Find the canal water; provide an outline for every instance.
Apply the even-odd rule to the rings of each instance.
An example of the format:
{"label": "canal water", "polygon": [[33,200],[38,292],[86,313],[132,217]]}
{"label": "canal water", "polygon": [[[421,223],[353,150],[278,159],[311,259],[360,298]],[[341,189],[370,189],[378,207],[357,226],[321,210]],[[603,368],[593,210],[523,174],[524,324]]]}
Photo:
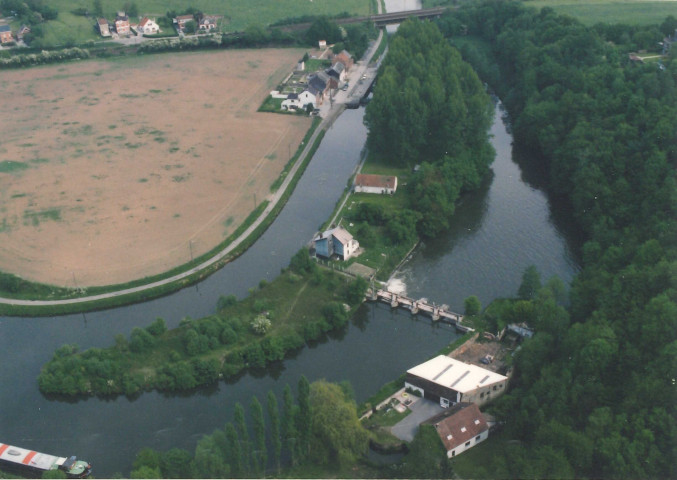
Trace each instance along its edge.
{"label": "canal water", "polygon": [[[60,455],[76,455],[93,463],[96,476],[128,475],[136,452],[146,446],[161,450],[178,447],[192,451],[200,437],[231,420],[235,401],[247,406],[255,394],[262,400],[269,389],[280,395],[286,383],[294,387],[302,374],[309,379],[349,380],[361,402],[383,385],[457,337],[451,327],[433,324],[425,318],[414,321],[406,311],[392,311],[385,305],[367,304],[358,311],[349,326],[262,372],[245,374],[241,378],[187,395],[167,395],[151,391],[133,400],[122,396],[111,399],[90,398],[71,401],[48,399],[38,391],[36,379],[41,367],[62,343],[76,343],[82,348],[110,346],[116,333],[128,334],[134,326],[146,326],[159,316],[175,327],[183,316],[199,317],[213,313],[220,294],[242,297],[263,278],[271,281],[330,215],[359,159],[367,134],[362,122],[364,109],[344,111],[329,131],[282,213],[260,239],[245,254],[199,284],[159,299],[113,310],[50,318],[0,318],[0,442]],[[461,310],[464,297],[475,293],[485,305],[498,296],[511,295],[517,290],[524,267],[535,263],[545,277],[555,274],[568,283],[578,268],[565,224],[566,212],[557,212],[543,192],[536,174],[521,170],[512,157],[511,140],[498,109],[492,139],[497,152],[492,174],[481,190],[465,197],[459,206],[450,231],[420,247],[396,277],[410,295],[448,304],[455,310]]]}

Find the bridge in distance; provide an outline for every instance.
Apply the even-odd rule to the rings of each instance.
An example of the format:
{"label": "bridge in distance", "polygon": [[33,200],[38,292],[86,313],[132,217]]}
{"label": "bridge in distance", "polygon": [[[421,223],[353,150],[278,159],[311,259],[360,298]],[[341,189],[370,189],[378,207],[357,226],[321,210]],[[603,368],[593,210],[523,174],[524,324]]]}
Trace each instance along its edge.
{"label": "bridge in distance", "polygon": [[[345,24],[371,22],[377,27],[382,28],[388,25],[401,23],[409,17],[417,17],[423,19],[428,19],[440,17],[449,7],[433,7],[435,8],[421,9],[381,14],[366,16],[341,18],[333,19],[333,21],[340,25]],[[284,31],[292,31],[308,29],[312,23],[303,23],[281,26],[280,29]]]}

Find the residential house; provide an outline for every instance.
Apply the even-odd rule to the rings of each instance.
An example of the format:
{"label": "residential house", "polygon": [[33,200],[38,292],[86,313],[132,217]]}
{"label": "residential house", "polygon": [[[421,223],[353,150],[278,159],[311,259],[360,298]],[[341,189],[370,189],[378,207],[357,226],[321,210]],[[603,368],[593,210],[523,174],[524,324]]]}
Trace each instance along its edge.
{"label": "residential house", "polygon": [[452,458],[473,447],[488,438],[490,428],[485,417],[481,412],[476,404],[471,403],[461,402],[427,420],[422,424],[429,424],[434,426],[442,442],[447,453],[447,458]]}
{"label": "residential house", "polygon": [[316,101],[315,96],[308,91],[309,90],[305,90],[299,94],[294,93],[290,93],[285,100],[284,99],[280,107],[284,110],[289,110],[306,109],[308,104],[312,105],[312,108],[315,108]]}
{"label": "residential house", "polygon": [[329,94],[333,84],[331,79],[325,72],[321,71],[310,75],[308,78],[308,90],[315,95],[317,101],[317,105],[321,104],[325,97]]}
{"label": "residential house", "polygon": [[10,26],[8,25],[0,25],[0,43],[8,43],[14,41]]}
{"label": "residential house", "polygon": [[290,93],[285,100],[281,103],[281,110],[296,110],[302,107],[298,98],[298,94],[294,93]]}
{"label": "residential house", "polygon": [[315,249],[315,255],[330,258],[337,255],[341,260],[346,260],[356,255],[359,248],[359,242],[353,238],[349,232],[341,227],[328,230],[317,235],[313,242]]}
{"label": "residential house", "polygon": [[193,15],[178,15],[174,20],[174,21],[177,25],[179,30],[183,31],[187,23],[191,21],[195,21]]}
{"label": "residential house", "polygon": [[23,24],[17,33],[17,37],[19,40],[23,40],[24,36],[25,35],[31,32],[31,29],[29,25],[25,24]]}
{"label": "residential house", "polygon": [[108,20],[104,18],[98,18],[97,21],[97,28],[99,31],[102,37],[108,37],[112,35],[111,32],[110,26]]}
{"label": "residential house", "polygon": [[332,58],[332,64],[339,62],[343,64],[347,73],[350,70],[354,64],[354,61],[351,54],[345,50],[343,50],[338,54],[334,55]]}
{"label": "residential house", "polygon": [[332,78],[336,80],[337,84],[345,82],[347,78],[347,73],[344,64],[340,62],[336,62],[330,67],[324,71]]}
{"label": "residential house", "polygon": [[131,32],[129,19],[125,12],[118,12],[115,19],[114,24],[115,30],[118,35],[129,35]]}
{"label": "residential house", "polygon": [[158,25],[155,21],[148,18],[144,17],[139,23],[137,30],[142,35],[146,34],[150,35],[153,34],[157,34],[160,30]]}
{"label": "residential house", "polygon": [[411,369],[406,372],[405,387],[418,392],[426,398],[438,402],[444,409],[456,403],[467,402],[475,403],[480,406],[505,392],[508,382],[508,378],[495,372],[442,355],[440,355]]}
{"label": "residential house", "polygon": [[202,16],[198,22],[198,29],[203,32],[209,32],[217,29],[217,17],[213,16]]}
{"label": "residential house", "polygon": [[365,174],[359,174],[355,176],[354,187],[354,192],[359,193],[393,194],[397,191],[397,176]]}

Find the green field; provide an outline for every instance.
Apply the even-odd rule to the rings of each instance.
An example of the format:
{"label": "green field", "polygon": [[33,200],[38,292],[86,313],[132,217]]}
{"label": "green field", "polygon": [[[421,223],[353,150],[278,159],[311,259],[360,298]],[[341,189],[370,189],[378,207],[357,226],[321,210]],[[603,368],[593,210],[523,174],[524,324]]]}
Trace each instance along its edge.
{"label": "green field", "polygon": [[559,13],[568,15],[576,18],[586,25],[592,25],[599,22],[606,23],[620,23],[634,25],[659,24],[669,15],[677,16],[677,0],[658,1],[626,0],[528,0],[523,3],[537,8],[550,7]]}
{"label": "green field", "polygon": [[[333,15],[344,12],[360,15],[368,14],[371,0],[289,0],[281,1],[259,0],[135,0],[139,14],[154,17],[165,15],[167,11],[173,11],[182,12],[190,6],[207,14],[224,15],[224,30],[229,31],[242,30],[250,24],[261,24],[265,25],[284,18],[306,15]],[[93,0],[52,0],[49,4],[59,11],[59,19],[69,26],[74,19],[68,13],[78,8],[85,8],[92,9]],[[122,8],[123,2],[102,2],[105,16],[110,20],[114,18],[116,10]],[[73,23],[74,30],[80,28]]]}

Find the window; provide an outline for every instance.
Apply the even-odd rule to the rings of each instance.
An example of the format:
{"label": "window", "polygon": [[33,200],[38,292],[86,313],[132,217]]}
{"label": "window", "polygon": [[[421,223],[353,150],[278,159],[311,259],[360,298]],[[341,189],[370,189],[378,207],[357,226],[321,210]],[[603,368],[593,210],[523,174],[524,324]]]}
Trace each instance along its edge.
{"label": "window", "polygon": [[468,443],[467,441],[465,445],[466,447],[471,445],[469,444],[471,443],[469,440]]}
{"label": "window", "polygon": [[454,450],[451,452],[453,458],[454,455],[455,457],[455,450]]}
{"label": "window", "polygon": [[466,432],[466,427],[462,427],[461,430],[461,432]]}
{"label": "window", "polygon": [[478,442],[480,441],[481,437],[481,435],[477,435],[479,436],[475,437],[475,441]]}
{"label": "window", "polygon": [[493,390],[496,391],[498,387],[497,386],[493,386]]}

